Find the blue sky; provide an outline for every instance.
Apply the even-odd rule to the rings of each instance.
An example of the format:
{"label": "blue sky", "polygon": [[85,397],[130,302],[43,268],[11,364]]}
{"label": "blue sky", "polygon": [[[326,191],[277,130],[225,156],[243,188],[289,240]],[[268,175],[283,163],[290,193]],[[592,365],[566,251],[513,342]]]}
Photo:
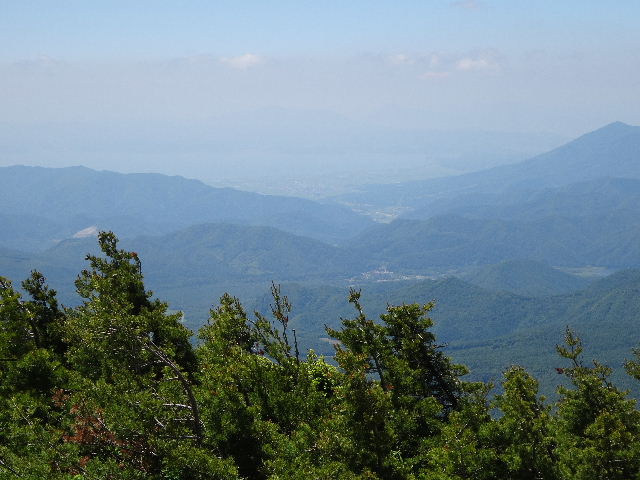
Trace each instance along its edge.
{"label": "blue sky", "polygon": [[[216,125],[221,132],[226,125],[243,125],[266,112],[280,112],[262,123],[305,124],[312,132],[319,124],[368,125],[391,129],[510,132],[548,132],[569,138],[617,120],[640,125],[640,1],[551,0],[295,1],[116,1],[54,1],[2,0],[0,8],[0,122],[7,133],[0,140],[0,163],[45,161],[27,152],[29,145],[41,143],[40,156],[52,149],[33,132],[78,125],[81,138],[119,129],[138,133],[150,142],[166,136],[167,125]],[[80,152],[80,142],[57,140],[60,153],[46,161],[62,163],[65,151]],[[104,134],[105,142],[122,143],[122,134]]]}
{"label": "blue sky", "polygon": [[499,49],[512,54],[539,49],[550,49],[567,52],[596,50],[605,51],[637,47],[640,37],[637,21],[640,16],[640,3],[634,0],[598,1],[496,0],[350,1],[125,1],[5,1],[0,6],[0,40],[5,47],[0,52],[2,59],[15,60],[45,55],[67,59],[84,59],[158,58],[200,54],[239,55],[249,52],[275,56],[304,55],[347,55],[399,51]]}
{"label": "blue sky", "polygon": [[45,55],[59,58],[88,60],[134,58],[159,58],[199,54],[240,55],[250,51],[273,56],[306,55],[344,55],[401,51],[461,50],[495,48],[512,54],[539,49],[550,49],[567,52],[594,49],[599,51],[622,50],[637,47],[640,37],[637,21],[640,16],[640,3],[633,0],[600,1],[546,0],[458,1],[436,0],[410,1],[252,1],[57,1],[5,0],[0,7],[0,40],[5,47],[0,52],[1,59],[17,60]]}
{"label": "blue sky", "polygon": [[[529,130],[562,129],[571,135],[611,120],[637,121],[637,90],[640,86],[640,4],[637,0],[595,1],[502,0],[344,1],[85,1],[3,1],[0,6],[0,74],[0,86],[13,101],[6,102],[0,120],[55,119],[58,111],[60,120],[87,118],[90,107],[106,102],[105,118],[135,118],[157,98],[151,92],[185,107],[166,110],[166,116],[198,118],[197,105],[210,107],[208,114],[264,107],[327,109],[349,116],[360,117],[379,111],[428,111],[441,116],[441,126],[434,118],[424,123],[430,127],[456,128],[456,120],[446,118],[450,112],[462,111],[458,127]],[[554,106],[563,108],[561,121],[553,122]],[[38,91],[41,110],[29,98],[32,90]],[[141,98],[141,108],[126,108],[134,98]],[[157,119],[164,115],[150,107],[148,119]],[[100,98],[91,98],[90,90],[101,92]],[[196,75],[203,80],[199,83],[188,79]],[[185,99],[184,90],[194,94]]]}

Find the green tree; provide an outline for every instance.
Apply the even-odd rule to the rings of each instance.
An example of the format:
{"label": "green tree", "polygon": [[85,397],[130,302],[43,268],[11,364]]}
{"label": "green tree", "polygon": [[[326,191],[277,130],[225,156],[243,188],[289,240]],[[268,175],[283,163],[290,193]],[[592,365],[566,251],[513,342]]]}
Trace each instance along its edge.
{"label": "green tree", "polygon": [[559,354],[570,361],[570,366],[562,370],[570,380],[573,388],[559,387],[561,397],[558,404],[557,433],[559,465],[562,477],[582,480],[639,478],[640,474],[640,413],[636,408],[634,400],[628,398],[628,393],[619,390],[610,382],[611,369],[596,362],[591,366],[585,366],[581,358],[583,349],[582,342],[571,330],[567,329],[564,346],[557,346]]}
{"label": "green tree", "polygon": [[31,296],[32,300],[24,300],[7,279],[0,277],[0,475],[18,476],[38,478],[56,478],[48,466],[64,464],[70,453],[62,444],[59,429],[62,424],[62,412],[52,399],[53,392],[67,385],[68,373],[61,356],[65,348],[61,333],[61,327],[64,322],[64,314],[58,309],[54,291],[47,288],[41,274],[34,271],[22,285]]}
{"label": "green tree", "polygon": [[[238,300],[228,295],[223,296],[218,307],[212,310],[208,324],[200,330],[199,335],[202,341],[197,350],[201,366],[198,376],[198,391],[205,421],[208,426],[207,441],[216,446],[223,455],[234,459],[242,475],[248,478],[266,478],[271,475],[287,475],[302,475],[317,470],[321,457],[314,455],[313,443],[334,402],[333,391],[339,372],[311,353],[304,359],[300,358],[295,339],[295,333],[288,330],[288,317],[291,307],[286,297],[282,296],[278,287],[273,285],[272,320],[257,313],[254,320],[249,317]],[[293,346],[288,342],[293,337]]]}
{"label": "green tree", "polygon": [[343,319],[341,330],[327,329],[329,335],[341,342],[336,348],[336,359],[347,376],[344,399],[350,420],[349,428],[354,438],[354,443],[360,447],[359,454],[353,461],[385,478],[406,478],[425,466],[419,452],[425,449],[424,443],[438,434],[450,413],[457,409],[465,393],[465,386],[459,377],[466,373],[466,368],[453,364],[443,353],[430,330],[434,322],[427,316],[434,304],[389,306],[378,324],[366,316],[360,302],[360,291],[351,290],[349,300],[357,310],[355,319]]}
{"label": "green tree", "polygon": [[544,397],[538,397],[538,381],[521,367],[513,366],[505,372],[503,386],[504,392],[496,396],[492,404],[493,407],[499,409],[501,414],[494,424],[492,439],[498,458],[504,467],[502,478],[529,480],[541,479],[550,480],[559,478],[556,465],[555,444],[552,427],[552,419],[549,406],[545,405]]}
{"label": "green tree", "polygon": [[[351,290],[349,300],[357,310],[354,318],[342,320],[342,329],[326,329],[337,342],[335,367],[310,351],[301,356],[295,331],[290,328],[291,305],[277,285],[272,285],[271,315],[248,315],[237,298],[225,294],[199,333],[199,344],[193,348],[191,333],[180,323],[181,315],[169,313],[168,307],[145,289],[140,261],[136,253],[119,249],[115,234],[100,232],[101,256],[88,255],[89,267],[80,273],[76,285],[83,302],[76,308],[61,309],[41,274],[34,272],[22,285],[31,299],[24,299],[8,280],[0,277],[0,478],[55,479],[269,479],[309,478],[458,480],[467,479],[640,479],[640,414],[634,401],[610,382],[611,370],[595,361],[591,367],[582,364],[582,343],[569,329],[558,351],[570,366],[558,369],[572,385],[559,388],[558,410],[552,410],[538,394],[538,382],[521,367],[512,367],[504,373],[503,391],[490,400],[491,384],[462,382],[466,369],[451,362],[437,343],[429,316],[433,305],[390,305],[377,322],[364,315],[359,292]],[[636,359],[626,363],[627,372],[640,380],[640,351],[635,351]]]}
{"label": "green tree", "polygon": [[[145,290],[140,261],[135,253],[118,249],[116,236],[109,232],[100,232],[98,239],[103,256],[88,255],[89,269],[82,271],[76,283],[78,292],[84,300],[82,305],[68,313],[65,331],[68,348],[66,358],[73,371],[72,381],[64,402],[68,409],[67,442],[77,446],[81,462],[74,468],[81,472],[109,470],[113,464],[122,465],[131,473],[149,478],[164,475],[168,472],[191,471],[195,478],[235,478],[234,467],[203,447],[204,430],[192,378],[198,368],[196,357],[190,342],[191,332],[180,323],[181,314],[169,314],[165,303],[152,299],[152,293]],[[205,475],[187,465],[206,454],[219,466]]]}
{"label": "green tree", "polygon": [[468,394],[461,398],[457,409],[451,413],[442,427],[440,434],[430,442],[424,444],[422,453],[427,461],[428,468],[423,469],[419,478],[431,480],[457,480],[470,479],[479,480],[501,478],[506,478],[506,470],[498,457],[495,441],[495,425],[490,413],[490,407],[487,398],[492,385],[475,383],[467,386]]}

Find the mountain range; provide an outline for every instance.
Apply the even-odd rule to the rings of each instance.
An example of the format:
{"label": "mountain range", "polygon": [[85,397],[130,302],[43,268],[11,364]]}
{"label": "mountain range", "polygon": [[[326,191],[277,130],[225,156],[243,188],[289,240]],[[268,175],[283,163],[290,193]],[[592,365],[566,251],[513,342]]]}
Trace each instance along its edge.
{"label": "mountain range", "polygon": [[566,185],[609,177],[640,179],[640,162],[637,155],[640,150],[640,127],[615,122],[586,134],[564,145],[525,161],[461,175],[385,185],[372,185],[355,192],[336,197],[335,201],[367,209],[391,207],[403,207],[411,211],[418,209],[424,210],[422,216],[437,214],[438,210],[429,210],[430,205],[453,199],[456,204],[464,203],[471,205],[475,203],[504,203],[505,199],[516,198],[544,189],[561,187]]}
{"label": "mountain range", "polygon": [[[544,376],[555,360],[553,345],[561,341],[563,326],[570,325],[588,340],[593,355],[618,365],[638,339],[634,334],[639,313],[638,297],[640,258],[640,127],[614,123],[525,162],[452,177],[365,188],[358,192],[320,202],[212,187],[196,180],[152,174],[120,174],[80,168],[51,169],[21,166],[0,168],[0,200],[5,207],[0,216],[0,274],[20,281],[33,268],[43,271],[66,305],[77,302],[72,286],[88,252],[98,253],[94,236],[99,229],[113,229],[121,238],[122,247],[139,253],[148,286],[175,309],[184,310],[187,324],[195,329],[203,323],[212,304],[225,290],[240,297],[249,308],[268,312],[270,281],[280,283],[294,305],[293,323],[303,344],[330,355],[333,346],[323,341],[325,324],[336,325],[340,317],[352,314],[345,298],[350,286],[362,288],[366,309],[375,316],[389,303],[436,301],[436,330],[459,360],[469,363],[480,378],[494,377],[508,360],[522,362]],[[404,215],[389,223],[376,223],[359,212],[404,211]]]}
{"label": "mountain range", "polygon": [[[377,318],[389,304],[436,302],[430,315],[435,321],[434,331],[454,359],[471,367],[472,378],[499,381],[502,372],[512,364],[520,364],[536,374],[545,394],[551,394],[558,381],[555,366],[563,366],[555,350],[555,345],[560,344],[567,326],[584,340],[586,363],[594,359],[613,367],[617,379],[626,388],[632,388],[637,396],[640,392],[633,381],[624,375],[622,365],[631,355],[631,350],[639,346],[638,323],[640,316],[640,270],[625,270],[593,282],[583,289],[560,295],[529,296],[477,287],[455,277],[433,280],[361,285],[362,302],[369,318]],[[340,318],[353,318],[357,313],[347,302],[347,289],[286,284],[281,287],[294,305],[292,323],[305,345],[311,344],[320,353],[331,356],[333,347],[326,339],[325,326],[337,327]],[[260,311],[268,311],[270,298],[266,295],[254,305]]]}
{"label": "mountain range", "polygon": [[227,188],[214,188],[196,180],[155,174],[125,174],[97,171],[82,167],[52,169],[37,167],[15,166],[0,168],[0,202],[4,207],[0,220],[11,227],[0,233],[0,243],[19,249],[41,250],[90,226],[117,231],[123,236],[164,234],[199,223],[216,222],[232,222],[238,224],[271,226],[294,233],[333,242],[351,236],[372,222],[342,206],[291,197],[264,195]]}

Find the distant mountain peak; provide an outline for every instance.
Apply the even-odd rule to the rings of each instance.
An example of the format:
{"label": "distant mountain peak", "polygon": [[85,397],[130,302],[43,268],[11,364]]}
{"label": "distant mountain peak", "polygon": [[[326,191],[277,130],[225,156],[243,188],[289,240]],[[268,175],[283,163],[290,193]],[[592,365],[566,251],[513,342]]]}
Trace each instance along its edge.
{"label": "distant mountain peak", "polygon": [[585,134],[578,138],[577,140],[588,138],[600,137],[601,138],[615,138],[635,132],[640,132],[640,127],[627,124],[620,121],[615,121],[591,132]]}
{"label": "distant mountain peak", "polygon": [[630,128],[634,128],[634,127],[630,125],[620,121],[615,121],[606,125],[599,130],[612,129],[617,129],[624,128],[628,129]]}

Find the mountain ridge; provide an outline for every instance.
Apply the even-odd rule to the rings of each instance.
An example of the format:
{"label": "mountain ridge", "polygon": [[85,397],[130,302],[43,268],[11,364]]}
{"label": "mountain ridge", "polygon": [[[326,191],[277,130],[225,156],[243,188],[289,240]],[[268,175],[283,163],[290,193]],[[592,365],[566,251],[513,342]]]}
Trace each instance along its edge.
{"label": "mountain ridge", "polygon": [[[93,225],[103,230],[116,230],[123,236],[166,233],[194,224],[210,222],[229,222],[248,225],[265,225],[331,242],[348,237],[371,224],[370,220],[342,206],[325,204],[299,198],[267,195],[209,186],[200,181],[177,176],[171,177],[159,174],[124,174],[106,171],[97,171],[84,167],[69,167],[61,169],[50,169],[39,167],[14,166],[0,168],[0,202],[12,215],[36,215],[58,226],[56,234],[70,236],[74,232]],[[51,245],[53,234],[49,234],[40,240],[41,249]]]}
{"label": "mountain ridge", "polygon": [[[352,205],[367,205],[379,208],[397,206],[413,209],[420,207],[426,208],[433,201],[471,193],[478,194],[492,194],[516,190],[530,191],[547,187],[554,187],[607,176],[630,178],[640,178],[640,162],[637,155],[640,150],[640,127],[628,125],[621,122],[613,122],[601,128],[585,134],[563,145],[521,162],[500,166],[456,176],[424,180],[418,180],[390,185],[373,185],[351,194],[334,197],[332,201]],[[607,163],[602,161],[604,154],[611,161]]]}

